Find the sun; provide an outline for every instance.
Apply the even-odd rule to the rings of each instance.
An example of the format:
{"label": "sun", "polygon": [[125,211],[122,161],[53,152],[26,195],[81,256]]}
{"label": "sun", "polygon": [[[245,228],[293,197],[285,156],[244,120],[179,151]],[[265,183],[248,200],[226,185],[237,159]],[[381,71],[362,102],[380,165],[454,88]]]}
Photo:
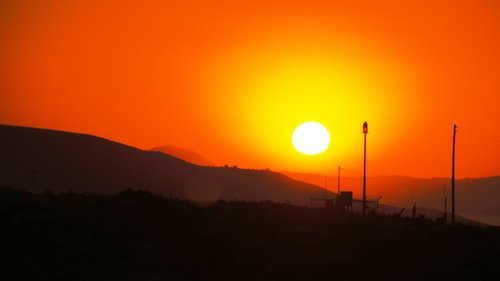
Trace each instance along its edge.
{"label": "sun", "polygon": [[310,155],[314,155],[319,154],[325,151],[328,147],[330,143],[330,135],[326,127],[319,123],[314,121],[310,121],[301,124],[297,126],[292,135],[292,143],[296,150],[303,154]]}

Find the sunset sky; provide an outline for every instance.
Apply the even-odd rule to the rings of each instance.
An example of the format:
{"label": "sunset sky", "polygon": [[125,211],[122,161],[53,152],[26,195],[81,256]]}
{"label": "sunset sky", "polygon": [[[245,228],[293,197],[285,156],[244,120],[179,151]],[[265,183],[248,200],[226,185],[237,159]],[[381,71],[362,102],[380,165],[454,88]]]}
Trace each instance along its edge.
{"label": "sunset sky", "polygon": [[[181,147],[198,152],[217,165],[229,164],[249,168],[335,174],[339,164],[355,175],[362,174],[363,148],[362,123],[368,121],[368,175],[405,175],[419,177],[448,177],[451,173],[451,149],[453,124],[457,122],[457,178],[500,175],[500,2],[495,0],[445,1],[430,0],[400,1],[235,0],[217,1],[36,1],[2,0],[0,7],[0,123],[88,133],[144,149],[165,145]],[[292,146],[291,138],[294,128],[305,121],[317,121],[326,126],[331,134],[330,148],[324,153],[316,156],[301,155]]]}

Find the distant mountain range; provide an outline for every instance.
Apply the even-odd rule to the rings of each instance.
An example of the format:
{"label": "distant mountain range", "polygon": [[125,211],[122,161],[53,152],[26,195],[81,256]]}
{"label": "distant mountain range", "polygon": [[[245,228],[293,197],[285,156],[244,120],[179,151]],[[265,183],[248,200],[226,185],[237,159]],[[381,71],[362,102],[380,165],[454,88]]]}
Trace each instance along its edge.
{"label": "distant mountain range", "polygon": [[307,205],[309,201],[308,194],[320,191],[317,186],[294,180],[281,174],[266,170],[249,170],[233,168],[198,166],[161,152],[146,151],[90,135],[24,127],[0,125],[0,185],[11,186],[37,192],[42,192],[49,189],[55,192],[72,191],[111,194],[127,188],[145,189],[165,196],[198,201],[231,200],[251,200],[256,201],[271,200],[277,202],[287,202],[298,205]]}
{"label": "distant mountain range", "polygon": [[[0,186],[11,186],[37,192],[51,190],[56,193],[69,191],[111,194],[127,188],[145,189],[164,196],[203,202],[219,200],[273,201],[305,206],[311,205],[309,195],[321,196],[326,176],[321,175],[294,173],[289,172],[279,173],[266,170],[253,170],[224,167],[210,167],[200,166],[204,158],[199,154],[183,149],[168,147],[158,147],[149,152],[91,135],[14,126],[0,125]],[[449,179],[419,179],[407,177],[374,177],[368,179],[368,197],[382,196],[381,210],[387,213],[399,212],[401,208],[406,207],[405,215],[409,215],[413,202],[417,202],[418,209],[417,213],[432,218],[439,217],[443,209],[443,185],[449,184]],[[500,196],[500,177],[479,179],[465,179],[457,181],[457,214],[490,224],[500,225],[500,207],[497,203]],[[361,177],[346,177],[342,179],[342,190],[354,190],[356,198],[360,198]],[[337,177],[328,177],[329,189],[336,191]],[[450,193],[448,187],[448,213],[451,205]],[[166,153],[170,152],[186,159],[182,160]],[[195,165],[183,160],[192,160]]]}
{"label": "distant mountain range", "polygon": [[[432,178],[428,179],[396,176],[378,176],[367,178],[367,196],[373,198],[382,196],[381,203],[402,208],[411,209],[415,201],[418,208],[422,207],[425,208],[439,210],[444,213],[444,190],[446,186],[447,206],[448,213],[451,213],[451,182],[449,178]],[[456,179],[456,213],[471,219],[494,225],[500,225],[500,204],[498,204],[500,197],[500,177],[490,177],[486,178],[466,179]],[[337,177],[328,176],[317,174],[313,174],[290,172],[281,172],[294,179],[318,185],[324,185],[326,180],[329,190],[337,191]],[[356,197],[361,198],[362,190],[362,177],[357,176],[355,177],[341,177],[341,190],[348,190],[353,191]]]}

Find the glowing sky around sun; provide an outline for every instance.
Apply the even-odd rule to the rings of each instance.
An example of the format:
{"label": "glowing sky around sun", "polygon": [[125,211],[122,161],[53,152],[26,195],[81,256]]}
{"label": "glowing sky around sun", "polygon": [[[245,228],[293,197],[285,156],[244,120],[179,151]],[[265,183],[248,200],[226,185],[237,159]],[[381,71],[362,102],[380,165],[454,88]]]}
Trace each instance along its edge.
{"label": "glowing sky around sun", "polygon": [[[362,125],[365,120],[369,122],[368,157],[369,175],[450,176],[452,125],[458,123],[457,158],[457,177],[491,176],[500,174],[500,133],[498,129],[500,106],[500,52],[500,6],[497,1],[263,1],[9,1],[0,3],[0,123],[49,128],[94,134],[145,149],[161,145],[171,145],[194,150],[219,165],[227,164],[242,167],[305,172],[335,173],[338,165],[360,172],[362,165]],[[324,124],[332,136],[329,148],[323,154],[308,156],[297,152],[290,141],[293,130],[300,124],[312,120]]]}

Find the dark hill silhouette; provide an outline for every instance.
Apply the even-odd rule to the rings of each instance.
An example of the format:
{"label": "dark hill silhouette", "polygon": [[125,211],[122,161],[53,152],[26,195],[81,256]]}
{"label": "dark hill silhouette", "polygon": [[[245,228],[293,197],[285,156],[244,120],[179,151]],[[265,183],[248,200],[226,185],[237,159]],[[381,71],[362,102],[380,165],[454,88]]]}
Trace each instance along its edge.
{"label": "dark hill silhouette", "polygon": [[246,170],[233,168],[200,167],[161,152],[145,151],[101,138],[89,135],[23,127],[0,125],[0,154],[2,158],[0,169],[0,185],[17,187],[37,192],[41,192],[49,189],[55,192],[62,192],[71,189],[78,192],[113,193],[128,188],[145,189],[163,195],[200,201],[229,200],[270,200],[305,205],[309,203],[307,194],[319,190],[316,186],[294,180],[283,175],[269,171]]}
{"label": "dark hill silhouette", "polygon": [[170,146],[161,146],[150,149],[150,151],[157,151],[162,152],[166,154],[171,155],[178,158],[191,163],[194,164],[202,166],[214,166],[214,164],[206,158],[200,154],[191,150],[186,149],[178,147]]}
{"label": "dark hill silhouette", "polygon": [[442,224],[420,218],[414,220],[382,215],[365,217],[316,208],[307,208],[269,202],[220,202],[206,206],[197,206],[184,201],[165,198],[143,191],[126,190],[114,195],[97,195],[70,193],[55,195],[50,193],[38,194],[0,187],[0,245],[4,259],[2,263],[2,280],[218,280],[285,280],[289,281],[312,280],[494,280],[500,259],[500,228]]}

